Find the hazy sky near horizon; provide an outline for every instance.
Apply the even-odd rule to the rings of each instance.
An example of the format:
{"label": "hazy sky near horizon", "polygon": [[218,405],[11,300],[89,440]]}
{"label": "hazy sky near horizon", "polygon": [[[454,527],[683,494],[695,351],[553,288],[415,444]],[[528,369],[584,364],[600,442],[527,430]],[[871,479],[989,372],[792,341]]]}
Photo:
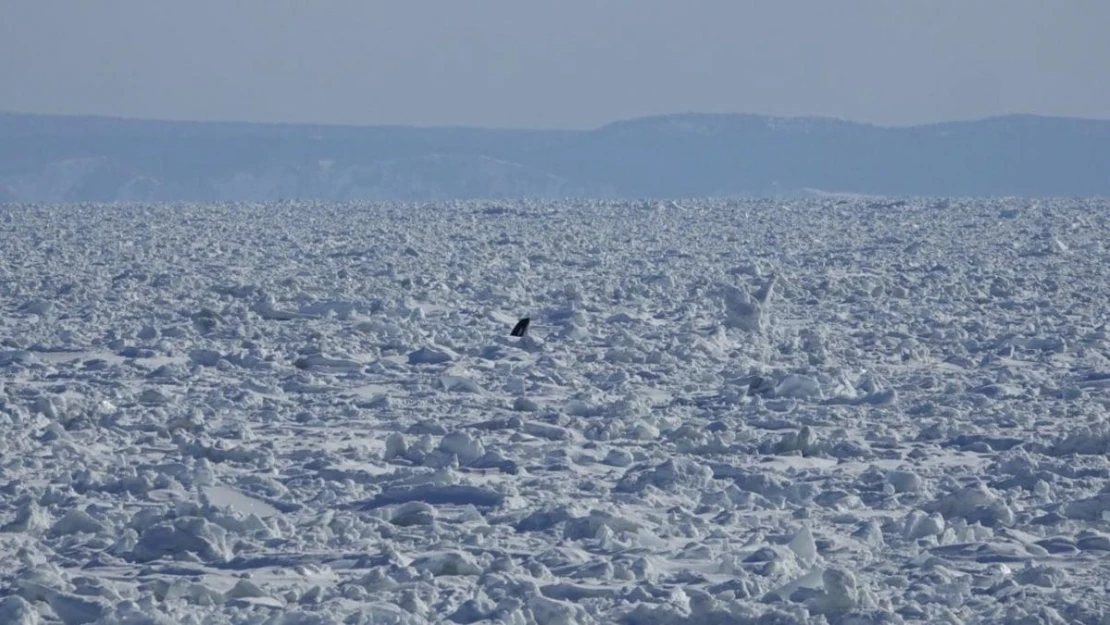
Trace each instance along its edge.
{"label": "hazy sky near horizon", "polygon": [[194,120],[586,128],[629,117],[696,111],[830,116],[885,125],[899,125],[1017,113],[1110,118],[1110,36],[1110,2],[1104,0],[564,0],[544,2],[513,0],[427,0],[423,1],[293,0],[3,0],[0,4],[0,110]]}

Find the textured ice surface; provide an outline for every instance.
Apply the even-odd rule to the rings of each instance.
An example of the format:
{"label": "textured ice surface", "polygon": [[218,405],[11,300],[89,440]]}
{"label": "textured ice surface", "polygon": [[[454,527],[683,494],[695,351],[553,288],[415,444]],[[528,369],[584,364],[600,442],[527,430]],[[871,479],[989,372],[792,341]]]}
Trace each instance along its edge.
{"label": "textured ice surface", "polygon": [[[252,623],[279,625],[382,623],[1110,623],[1110,344],[1106,314],[1110,293],[1110,206],[1103,202],[1010,200],[883,203],[832,199],[794,202],[325,204],[9,205],[0,237],[0,623]],[[533,320],[526,338],[508,336],[524,315]]]}

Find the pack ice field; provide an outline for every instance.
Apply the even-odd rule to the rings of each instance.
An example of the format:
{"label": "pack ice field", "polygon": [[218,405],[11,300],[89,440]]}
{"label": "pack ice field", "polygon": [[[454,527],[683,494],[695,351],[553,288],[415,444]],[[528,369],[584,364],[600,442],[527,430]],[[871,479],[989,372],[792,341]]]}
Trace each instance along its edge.
{"label": "pack ice field", "polygon": [[575,201],[515,202],[9,205],[0,219],[0,623],[130,624],[591,623],[1110,623],[1110,248],[1110,203],[1096,201],[821,198],[801,200]]}

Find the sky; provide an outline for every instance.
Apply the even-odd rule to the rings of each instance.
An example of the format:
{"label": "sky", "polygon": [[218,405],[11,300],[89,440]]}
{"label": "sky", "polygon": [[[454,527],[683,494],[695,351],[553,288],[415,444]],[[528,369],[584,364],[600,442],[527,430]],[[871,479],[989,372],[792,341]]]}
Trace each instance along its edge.
{"label": "sky", "polygon": [[590,128],[621,119],[682,112],[730,112],[793,116],[825,116],[883,125],[906,125],[1013,113],[1110,118],[1110,1],[1101,0],[191,0],[0,0],[0,110],[12,112],[91,114],[160,119],[557,128]]}

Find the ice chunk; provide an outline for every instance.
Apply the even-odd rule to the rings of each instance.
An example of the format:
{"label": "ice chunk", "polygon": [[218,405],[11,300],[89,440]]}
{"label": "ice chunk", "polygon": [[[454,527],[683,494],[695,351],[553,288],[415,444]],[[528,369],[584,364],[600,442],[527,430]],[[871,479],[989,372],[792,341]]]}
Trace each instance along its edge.
{"label": "ice chunk", "polygon": [[176,556],[190,551],[206,561],[220,563],[228,561],[233,555],[229,546],[227,532],[224,528],[200,517],[182,517],[156,524],[144,531],[133,551],[134,558],[139,561],[148,561],[167,556]]}
{"label": "ice chunk", "polygon": [[939,513],[935,512],[930,515],[918,510],[914,510],[906,516],[904,528],[904,534],[907,539],[913,540],[930,536],[939,536],[944,532],[945,526],[945,521],[943,516]]}
{"label": "ice chunk", "polygon": [[537,401],[521,396],[515,399],[513,405],[513,410],[521,412],[535,412],[539,410],[539,406]]}
{"label": "ice chunk", "polygon": [[465,377],[453,375],[445,375],[440,377],[440,382],[445,390],[449,392],[481,394],[482,390],[480,386],[472,380]]}
{"label": "ice chunk", "polygon": [[908,492],[916,492],[920,490],[922,486],[921,480],[919,476],[913,472],[900,470],[892,470],[887,475],[887,480],[893,487],[895,491],[899,493]]}
{"label": "ice chunk", "polygon": [[738,328],[751,332],[760,332],[765,327],[765,320],[763,314],[763,305],[749,293],[736,287],[729,286],[725,288],[724,299],[726,314],[725,324],[730,327]]}
{"label": "ice chunk", "polygon": [[96,534],[105,530],[104,525],[83,510],[77,509],[70,509],[50,530],[51,534],[57,536],[71,535],[77,533],[83,533]]}
{"label": "ice chunk", "polygon": [[441,451],[454,454],[458,457],[460,464],[470,464],[485,453],[485,449],[480,440],[463,432],[451,432],[442,438],[438,448]]}
{"label": "ice chunk", "polygon": [[431,554],[419,557],[413,560],[412,567],[419,571],[426,571],[437,577],[444,576],[476,576],[482,574],[483,569],[471,555],[456,551],[450,551],[441,553]]}
{"label": "ice chunk", "polygon": [[817,559],[818,555],[817,547],[812,533],[808,527],[803,527],[793,538],[787,545],[795,554],[799,560],[807,564],[811,564]]}
{"label": "ice chunk", "polygon": [[855,575],[849,570],[842,568],[830,568],[823,571],[822,578],[824,589],[822,593],[812,598],[808,603],[809,610],[823,614],[842,614],[854,610],[860,606],[860,592]]}
{"label": "ice chunk", "polygon": [[41,622],[38,611],[25,599],[17,595],[9,595],[0,601],[0,623],[4,623],[8,625],[39,625]]}
{"label": "ice chunk", "polygon": [[45,531],[50,527],[53,521],[48,511],[33,501],[28,501],[20,507],[14,519],[0,528],[0,532],[11,532],[15,533],[24,532],[33,534]]}
{"label": "ice chunk", "polygon": [[927,512],[938,512],[947,518],[964,517],[969,523],[980,522],[985,526],[1002,525],[1012,525],[1014,521],[1014,513],[1007,505],[984,484],[980,482],[943,496],[922,507]]}
{"label": "ice chunk", "polygon": [[388,461],[396,458],[405,456],[408,450],[408,444],[403,434],[399,432],[393,432],[386,438],[386,446],[384,454],[384,459]]}
{"label": "ice chunk", "polygon": [[1100,521],[1110,512],[1110,492],[1106,492],[1090,497],[1070,502],[1065,505],[1063,509],[1063,514],[1068,518],[1077,520]]}
{"label": "ice chunk", "polygon": [[208,367],[216,367],[222,357],[221,353],[215,350],[209,349],[200,348],[189,351],[189,357],[192,362],[198,365]]}
{"label": "ice chunk", "polygon": [[672,491],[676,488],[687,488],[703,489],[709,486],[714,478],[713,470],[709,467],[687,458],[672,458],[656,466],[648,468],[632,468],[617,482],[615,492],[641,492],[650,485],[661,490]]}
{"label": "ice chunk", "polygon": [[247,495],[233,488],[217,485],[203,487],[203,492],[209,503],[216,506],[226,506],[244,515],[254,514],[260,517],[274,516],[280,514],[277,509],[265,502]]}
{"label": "ice chunk", "polygon": [[410,353],[408,357],[408,364],[413,365],[440,364],[452,361],[455,357],[449,350],[424,347]]}
{"label": "ice chunk", "polygon": [[537,625],[570,625],[585,622],[585,610],[580,606],[569,602],[550,599],[541,595],[537,595],[528,600],[528,606]]}
{"label": "ice chunk", "polygon": [[821,384],[815,379],[807,376],[792,374],[787,376],[777,384],[774,390],[774,395],[777,397],[801,399],[811,397],[820,398],[822,394]]}

